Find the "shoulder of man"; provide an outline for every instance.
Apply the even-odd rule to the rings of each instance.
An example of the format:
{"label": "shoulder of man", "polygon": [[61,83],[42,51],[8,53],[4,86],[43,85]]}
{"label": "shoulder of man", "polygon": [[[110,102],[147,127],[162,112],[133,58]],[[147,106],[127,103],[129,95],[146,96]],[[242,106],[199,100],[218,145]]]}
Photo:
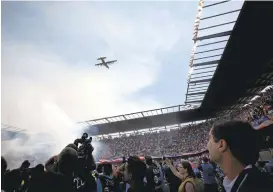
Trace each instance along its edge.
{"label": "shoulder of man", "polygon": [[[242,175],[240,183],[238,192],[250,192],[254,191],[265,192],[272,192],[273,190],[273,181],[270,177],[269,173],[261,172],[255,167],[253,168],[251,168],[245,171],[244,175]],[[240,176],[239,174],[239,176],[238,179]]]}

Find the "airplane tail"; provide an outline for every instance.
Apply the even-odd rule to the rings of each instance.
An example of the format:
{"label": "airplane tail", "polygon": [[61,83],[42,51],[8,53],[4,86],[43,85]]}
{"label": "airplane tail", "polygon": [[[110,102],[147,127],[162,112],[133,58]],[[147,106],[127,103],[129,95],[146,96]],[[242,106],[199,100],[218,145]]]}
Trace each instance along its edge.
{"label": "airplane tail", "polygon": [[107,58],[105,57],[101,57],[96,60],[102,60]]}

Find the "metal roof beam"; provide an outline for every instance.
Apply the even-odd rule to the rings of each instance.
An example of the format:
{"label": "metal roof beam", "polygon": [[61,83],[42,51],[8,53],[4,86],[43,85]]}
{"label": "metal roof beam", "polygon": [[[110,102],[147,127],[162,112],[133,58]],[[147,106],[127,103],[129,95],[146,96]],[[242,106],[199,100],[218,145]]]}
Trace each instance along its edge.
{"label": "metal roof beam", "polygon": [[185,102],[186,104],[191,103],[201,103],[203,101],[201,100],[198,100],[194,101],[187,101]]}
{"label": "metal roof beam", "polygon": [[224,1],[223,1],[211,4],[210,4],[202,7],[205,8],[213,6],[224,3],[229,2],[231,0],[226,0]]}
{"label": "metal roof beam", "polygon": [[190,80],[193,79],[197,79],[205,77],[210,77],[214,76],[210,74],[210,75],[199,76],[195,77],[191,77]]}
{"label": "metal roof beam", "polygon": [[196,90],[190,91],[186,94],[198,93],[196,92],[206,91],[208,89],[199,89],[201,90]]}
{"label": "metal roof beam", "polygon": [[189,89],[188,92],[192,92],[201,91],[207,90],[208,86],[205,87],[192,89]]}
{"label": "metal roof beam", "polygon": [[199,74],[209,73],[214,72],[216,71],[214,70],[210,71],[207,71],[196,73],[191,74],[191,76]]}
{"label": "metal roof beam", "polygon": [[233,21],[224,23],[220,24],[214,25],[208,27],[200,28],[199,31],[208,29],[217,27],[230,24],[234,23],[237,21]]}
{"label": "metal roof beam", "polygon": [[[193,69],[195,70],[199,70],[211,68],[217,67],[217,65],[213,66],[206,67],[198,68]],[[193,67],[194,67],[194,66],[193,65]],[[198,67],[198,66],[197,65],[197,67]]]}
{"label": "metal roof beam", "polygon": [[207,79],[205,79],[193,81],[188,82],[191,84],[201,83],[205,82],[209,82],[213,79],[211,78]]}
{"label": "metal roof beam", "polygon": [[208,39],[220,37],[227,36],[231,34],[232,30],[228,31],[227,31],[213,34],[199,37],[196,38],[197,42],[199,40],[203,40]]}
{"label": "metal roof beam", "polygon": [[224,49],[224,47],[220,47],[222,48],[218,48],[204,51],[198,52],[197,52],[194,54],[206,53],[208,52],[220,50]]}
{"label": "metal roof beam", "polygon": [[198,92],[194,93],[191,93],[185,94],[189,96],[190,95],[201,95],[207,93],[205,92]]}
{"label": "metal roof beam", "polygon": [[193,67],[200,66],[210,65],[215,64],[217,64],[221,61],[219,60],[214,60],[212,61],[204,62],[193,64]]}
{"label": "metal roof beam", "polygon": [[204,100],[203,99],[203,97],[199,97],[195,98],[191,98],[187,99],[187,102],[196,101]]}
{"label": "metal roof beam", "polygon": [[198,89],[206,87],[210,86],[209,85],[208,83],[207,85],[196,86],[192,86],[188,88],[190,89]]}
{"label": "metal roof beam", "polygon": [[240,11],[242,9],[238,9],[236,10],[230,11],[219,14],[214,15],[202,18],[199,20],[204,20],[216,17],[228,14]]}
{"label": "metal roof beam", "polygon": [[214,55],[203,57],[197,58],[193,60],[198,60],[208,58],[219,56],[223,55],[221,54],[216,54],[218,55]]}
{"label": "metal roof beam", "polygon": [[199,45],[196,47],[200,47],[214,44],[225,42],[229,41],[227,40],[220,40],[222,41],[218,41],[204,44]]}

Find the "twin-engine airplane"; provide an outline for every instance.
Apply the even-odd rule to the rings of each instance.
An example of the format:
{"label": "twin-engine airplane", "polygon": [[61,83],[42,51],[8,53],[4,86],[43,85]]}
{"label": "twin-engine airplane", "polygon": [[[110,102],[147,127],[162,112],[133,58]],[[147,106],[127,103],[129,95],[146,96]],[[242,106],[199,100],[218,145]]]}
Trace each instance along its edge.
{"label": "twin-engine airplane", "polygon": [[106,57],[101,57],[96,60],[101,60],[101,63],[95,64],[95,66],[104,66],[109,69],[109,65],[113,64],[113,63],[117,62],[117,60],[107,61],[108,62],[105,61]]}

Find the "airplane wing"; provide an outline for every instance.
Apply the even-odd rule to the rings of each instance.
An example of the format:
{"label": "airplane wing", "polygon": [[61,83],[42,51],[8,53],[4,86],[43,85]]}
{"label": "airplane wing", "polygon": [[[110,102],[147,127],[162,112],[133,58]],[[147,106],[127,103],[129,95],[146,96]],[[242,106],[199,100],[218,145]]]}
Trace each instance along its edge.
{"label": "airplane wing", "polygon": [[95,64],[95,66],[104,66],[104,64],[102,63],[97,63],[99,64]]}
{"label": "airplane wing", "polygon": [[114,61],[108,61],[104,63],[108,65],[115,63],[117,60],[112,60]]}

